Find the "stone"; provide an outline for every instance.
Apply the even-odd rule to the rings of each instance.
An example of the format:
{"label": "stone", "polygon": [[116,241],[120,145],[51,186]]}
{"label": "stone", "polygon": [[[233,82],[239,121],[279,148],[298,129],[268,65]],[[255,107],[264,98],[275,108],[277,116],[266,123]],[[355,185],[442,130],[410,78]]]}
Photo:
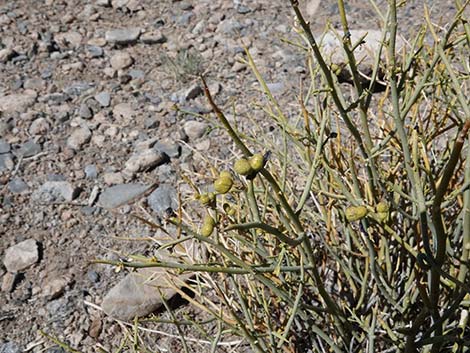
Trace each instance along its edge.
{"label": "stone", "polygon": [[90,57],[95,58],[103,57],[104,51],[101,47],[94,45],[88,45],[86,48],[87,51]]}
{"label": "stone", "polygon": [[86,165],[84,169],[85,174],[87,179],[96,179],[98,174],[97,166],[93,164],[89,165]]}
{"label": "stone", "polygon": [[68,285],[69,281],[67,278],[63,277],[58,277],[56,278],[47,278],[44,284],[43,283],[42,296],[46,298],[48,299],[46,300],[52,300],[56,299],[61,296],[64,292],[67,285]]}
{"label": "stone", "polygon": [[110,209],[118,207],[127,203],[140,195],[144,193],[148,190],[149,186],[143,184],[137,183],[130,183],[128,184],[121,184],[110,187],[106,189],[101,193],[98,201],[98,205],[103,208]]}
{"label": "stone", "polygon": [[122,45],[131,44],[137,41],[140,35],[141,30],[138,28],[129,28],[125,29],[115,29],[105,32],[105,39],[110,43],[118,44]]}
{"label": "stone", "polygon": [[186,122],[183,127],[183,130],[186,135],[190,140],[194,140],[199,138],[203,136],[206,131],[208,127],[208,126],[205,122],[201,122],[193,120]]}
{"label": "stone", "polygon": [[5,140],[1,138],[0,139],[0,154],[9,153],[11,148],[9,143]]}
{"label": "stone", "polygon": [[164,153],[158,150],[150,148],[135,154],[129,158],[125,165],[125,172],[132,174],[138,172],[147,171],[151,169],[167,162],[169,157]]}
{"label": "stone", "polygon": [[120,172],[108,172],[110,173],[105,173],[103,176],[104,183],[107,185],[113,185],[120,184],[124,183],[124,177],[122,173]]}
{"label": "stone", "polygon": [[109,92],[104,91],[95,95],[94,98],[102,107],[109,107],[111,100],[111,96]]}
{"label": "stone", "polygon": [[72,186],[69,182],[63,181],[47,181],[38,189],[33,192],[32,197],[33,200],[39,203],[43,203],[45,204],[59,202],[69,202],[73,200],[77,197],[81,190]]}
{"label": "stone", "polygon": [[184,92],[184,100],[189,100],[193,99],[197,97],[203,93],[203,91],[200,85],[196,84],[194,84]]}
{"label": "stone", "polygon": [[168,139],[161,141],[157,142],[154,146],[154,148],[166,154],[168,157],[173,158],[179,158],[181,154],[181,146],[173,141],[169,139]]}
{"label": "stone", "polygon": [[111,6],[111,4],[110,0],[97,0],[96,3],[97,6],[107,7]]}
{"label": "stone", "polygon": [[30,141],[25,142],[20,148],[13,152],[19,157],[31,157],[41,152],[42,150],[41,145],[37,143],[33,140],[28,140]]}
{"label": "stone", "polygon": [[135,112],[132,107],[131,104],[127,103],[120,103],[116,105],[115,105],[113,109],[113,116],[118,119],[122,119],[126,121],[130,120],[135,116]]}
{"label": "stone", "polygon": [[143,33],[139,40],[145,44],[153,45],[151,44],[161,44],[166,42],[167,38],[163,35],[161,31],[153,31],[151,32]]}
{"label": "stone", "polygon": [[234,72],[240,72],[246,69],[247,68],[246,64],[245,64],[237,61],[233,64],[232,69]]}
{"label": "stone", "polygon": [[39,251],[37,242],[33,239],[28,239],[8,248],[5,252],[4,258],[3,262],[7,270],[12,273],[16,273],[24,270],[28,268],[34,264],[39,260]]}
{"label": "stone", "polygon": [[8,189],[13,193],[21,193],[27,190],[28,190],[28,186],[21,178],[17,177],[14,177],[8,184]]}
{"label": "stone", "polygon": [[12,341],[8,341],[4,343],[1,343],[0,346],[0,353],[21,353],[22,351],[18,345],[14,342]]}
{"label": "stone", "polygon": [[178,210],[177,192],[175,188],[168,184],[162,184],[147,197],[147,202],[151,209],[156,213],[162,216],[169,209],[174,210]]}
{"label": "stone", "polygon": [[86,103],[82,103],[80,106],[79,111],[79,116],[84,119],[91,119],[93,116],[92,110],[90,108]]}
{"label": "stone", "polygon": [[0,63],[5,63],[9,61],[19,54],[12,49],[10,48],[5,48],[0,50]]}
{"label": "stone", "polygon": [[36,102],[37,96],[36,92],[28,89],[25,93],[19,94],[13,94],[0,97],[0,111],[7,113],[20,112],[24,112]]}
{"label": "stone", "polygon": [[6,293],[11,293],[14,289],[16,281],[17,281],[18,275],[17,273],[10,273],[8,272],[3,276],[2,281],[1,291],[5,292]]}
{"label": "stone", "polygon": [[[359,71],[363,73],[365,77],[369,76],[372,71],[376,55],[377,52],[381,44],[382,32],[378,30],[350,30],[350,38],[352,43],[356,43],[363,37],[363,43],[355,48],[354,53]],[[351,76],[346,64],[348,61],[342,46],[342,37],[338,38],[333,32],[327,32],[319,44],[323,56],[328,64],[335,64],[344,68],[339,75],[340,81],[347,81],[351,79]],[[396,48],[397,53],[401,51],[405,44],[403,40],[399,37],[397,37]],[[385,60],[385,48],[382,49],[382,59]]]}
{"label": "stone", "polygon": [[92,134],[90,130],[85,127],[81,127],[74,130],[67,140],[67,146],[74,150],[79,150],[82,146],[90,141]]}
{"label": "stone", "polygon": [[[137,317],[141,317],[146,316],[157,310],[163,304],[163,299],[167,301],[171,299],[176,293],[171,284],[173,276],[167,274],[167,270],[162,268],[143,268],[129,274],[124,278],[109,291],[103,299],[101,306],[106,314],[112,317],[125,321],[129,321]],[[185,274],[178,277],[177,285],[189,279],[192,274]]]}
{"label": "stone", "polygon": [[317,11],[320,4],[320,0],[308,0],[305,5],[305,13],[308,17],[309,18],[313,19],[315,17],[313,17]]}
{"label": "stone", "polygon": [[31,123],[29,130],[30,135],[44,135],[48,132],[50,128],[50,124],[49,123],[45,118],[41,117],[36,119]]}
{"label": "stone", "polygon": [[12,157],[13,156],[9,153],[5,154],[0,154],[0,172],[1,172],[14,169],[14,163]]}
{"label": "stone", "polygon": [[110,63],[113,69],[118,70],[126,69],[132,65],[134,61],[131,55],[128,53],[124,51],[120,51],[113,55],[110,59]]}

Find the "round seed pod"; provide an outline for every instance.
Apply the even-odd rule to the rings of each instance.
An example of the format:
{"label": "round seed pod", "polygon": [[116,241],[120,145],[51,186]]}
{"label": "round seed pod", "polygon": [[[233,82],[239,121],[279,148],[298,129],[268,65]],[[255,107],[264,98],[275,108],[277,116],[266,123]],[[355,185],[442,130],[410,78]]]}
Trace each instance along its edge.
{"label": "round seed pod", "polygon": [[368,209],[364,206],[352,206],[347,208],[345,212],[346,218],[349,222],[357,221],[363,218],[368,214]]}
{"label": "round seed pod", "polygon": [[232,178],[232,174],[228,171],[225,170],[221,172],[220,171],[219,178],[225,177]]}
{"label": "round seed pod", "polygon": [[231,177],[224,176],[220,176],[214,183],[214,190],[218,193],[220,194],[224,194],[228,192],[231,188],[233,184],[233,181]]}
{"label": "round seed pod", "polygon": [[385,202],[381,201],[376,205],[376,209],[378,213],[387,213],[389,210],[389,205]]}
{"label": "round seed pod", "polygon": [[264,159],[263,155],[259,154],[254,154],[251,158],[250,156],[249,162],[252,169],[256,172],[260,171],[264,166]]}
{"label": "round seed pod", "polygon": [[206,215],[204,219],[203,226],[202,224],[201,231],[201,235],[206,236],[206,237],[211,235],[213,231],[215,225],[215,221],[210,215]]}
{"label": "round seed pod", "polygon": [[249,175],[253,173],[253,170],[248,160],[247,160],[243,158],[238,160],[237,160],[234,165],[234,171],[241,175]]}
{"label": "round seed pod", "polygon": [[211,192],[210,193],[206,193],[202,194],[199,196],[199,200],[201,203],[202,204],[206,206],[211,204],[215,199],[215,194]]}

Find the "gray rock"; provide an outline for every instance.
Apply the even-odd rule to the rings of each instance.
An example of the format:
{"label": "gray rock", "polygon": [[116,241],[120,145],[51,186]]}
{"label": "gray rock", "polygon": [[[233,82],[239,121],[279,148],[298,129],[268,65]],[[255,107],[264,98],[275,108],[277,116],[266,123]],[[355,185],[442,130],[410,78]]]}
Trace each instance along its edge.
{"label": "gray rock", "polygon": [[24,157],[31,157],[41,152],[42,149],[40,144],[37,143],[32,140],[29,140],[21,146],[18,150],[14,151],[15,155]]}
{"label": "gray rock", "polygon": [[130,69],[128,72],[132,79],[143,79],[145,76],[145,72],[141,70],[135,69]]}
{"label": "gray rock", "polygon": [[108,172],[110,173],[105,173],[103,176],[104,183],[107,185],[112,185],[121,184],[124,182],[124,178],[123,173],[119,172]]}
{"label": "gray rock", "polygon": [[[140,317],[145,316],[155,311],[163,304],[162,295],[165,300],[171,299],[176,293],[171,284],[171,280],[172,276],[168,276],[165,269],[161,268],[143,268],[129,274],[110,290],[103,299],[102,307],[106,314],[121,320],[132,320],[135,316]],[[186,281],[190,276],[190,274],[179,275],[179,280]],[[162,297],[157,289],[161,290]]]}
{"label": "gray rock", "polygon": [[0,63],[5,63],[12,59],[19,54],[12,49],[10,48],[5,48],[0,50]]}
{"label": "gray rock", "polygon": [[174,210],[178,210],[177,192],[175,188],[168,184],[162,184],[148,196],[147,201],[148,204],[153,211],[160,215],[164,215],[165,211],[169,209]]}
{"label": "gray rock", "polygon": [[93,164],[91,165],[86,165],[84,169],[85,174],[87,179],[96,179],[98,174],[97,166]]}
{"label": "gray rock", "polygon": [[39,203],[46,203],[65,202],[70,202],[78,196],[80,189],[74,187],[69,183],[65,181],[47,181],[38,189],[33,192],[32,197],[33,200]]}
{"label": "gray rock", "polygon": [[129,158],[125,165],[125,172],[132,174],[139,172],[146,171],[153,168],[165,163],[168,161],[168,156],[164,153],[158,150],[150,148],[135,154]]}
{"label": "gray rock", "polygon": [[197,97],[203,93],[202,87],[197,84],[194,84],[184,92],[184,100],[188,100],[193,99]]}
{"label": "gray rock", "polygon": [[5,154],[0,154],[0,172],[6,171],[8,170],[12,170],[14,166],[14,161],[13,163],[12,155],[9,153]]}
{"label": "gray rock", "polygon": [[94,98],[102,107],[109,107],[111,100],[111,96],[109,92],[104,91],[95,95]]}
{"label": "gray rock", "polygon": [[181,154],[181,146],[178,144],[174,142],[167,140],[165,141],[161,141],[157,142],[154,146],[154,148],[162,152],[163,152],[171,158],[178,158]]}
{"label": "gray rock", "polygon": [[49,123],[45,118],[41,117],[39,117],[32,122],[29,129],[29,133],[32,135],[44,135],[48,132],[50,128],[50,124]]}
{"label": "gray rock", "polygon": [[129,28],[125,29],[116,29],[105,32],[105,39],[111,43],[124,45],[125,44],[131,44],[137,41],[140,35],[141,30],[138,28]]}
{"label": "gray rock", "polygon": [[46,298],[48,299],[46,300],[51,300],[59,298],[64,292],[67,285],[68,285],[69,281],[67,278],[63,277],[57,277],[49,278],[49,276],[43,284],[42,289],[42,296]]}
{"label": "gray rock", "polygon": [[124,51],[120,51],[113,55],[110,59],[110,63],[113,69],[118,70],[126,69],[132,65],[134,61],[131,55],[128,53]]}
{"label": "gray rock", "polygon": [[73,131],[69,138],[67,140],[67,146],[74,150],[79,150],[82,146],[90,141],[92,134],[90,130],[88,128],[84,127],[80,127]]}
{"label": "gray rock", "polygon": [[0,344],[0,353],[21,353],[22,351],[18,345],[14,342],[13,341],[10,341]]}
{"label": "gray rock", "polygon": [[87,82],[76,82],[64,88],[63,92],[67,95],[70,96],[79,96],[92,88],[94,86]]}
{"label": "gray rock", "polygon": [[15,178],[13,178],[8,184],[8,189],[13,193],[21,193],[29,189],[28,185],[20,178],[18,177]]}
{"label": "gray rock", "polygon": [[103,191],[100,196],[98,202],[98,206],[105,208],[110,209],[118,207],[130,201],[136,197],[144,193],[148,190],[149,186],[137,183],[132,183],[128,184],[121,184],[110,187]]}
{"label": "gray rock", "polygon": [[237,8],[237,12],[241,14],[246,14],[251,12],[251,9],[248,7],[243,5],[239,5]]}
{"label": "gray rock", "polygon": [[103,57],[104,51],[101,47],[93,45],[89,45],[91,46],[87,46],[87,51],[89,55],[93,58]]}
{"label": "gray rock", "polygon": [[237,34],[235,33],[239,31],[244,27],[239,22],[234,19],[229,17],[218,24],[217,28],[217,32],[221,32],[225,34]]}
{"label": "gray rock", "polygon": [[96,3],[97,6],[109,7],[111,4],[110,0],[97,0]]}
{"label": "gray rock", "polygon": [[194,140],[199,138],[203,136],[206,131],[208,127],[208,125],[204,122],[200,122],[193,120],[185,123],[183,127],[183,130],[186,135],[190,140]]}
{"label": "gray rock", "polygon": [[98,273],[94,270],[90,270],[87,272],[87,276],[89,280],[93,283],[98,283],[100,281],[100,277]]}
{"label": "gray rock", "polygon": [[6,113],[19,112],[24,112],[36,102],[37,94],[33,91],[29,90],[24,93],[20,94],[13,94],[1,97],[0,98],[0,110]]}
{"label": "gray rock", "polygon": [[6,268],[9,272],[14,273],[24,270],[36,263],[39,259],[39,253],[37,241],[33,239],[29,239],[10,247],[6,250],[3,262]]}
{"label": "gray rock", "polygon": [[19,277],[17,273],[10,273],[8,272],[3,276],[2,280],[2,284],[1,289],[3,292],[10,293],[15,289],[15,283],[17,282],[18,278]]}
{"label": "gray rock", "polygon": [[0,154],[6,153],[10,152],[10,144],[5,140],[1,138],[0,139]]}
{"label": "gray rock", "polygon": [[82,103],[80,106],[79,111],[79,116],[84,119],[91,119],[93,116],[93,114],[90,108],[86,103]]}

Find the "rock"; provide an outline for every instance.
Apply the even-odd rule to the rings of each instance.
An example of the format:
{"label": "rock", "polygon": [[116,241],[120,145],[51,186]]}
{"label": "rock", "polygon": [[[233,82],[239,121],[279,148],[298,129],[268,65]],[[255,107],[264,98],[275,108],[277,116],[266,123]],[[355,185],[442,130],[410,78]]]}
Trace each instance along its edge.
{"label": "rock", "polygon": [[[10,273],[8,272],[3,276],[1,290],[2,291],[6,293],[11,293],[14,289],[16,281],[17,281],[18,275],[17,273]],[[0,351],[1,353],[1,348]]]}
{"label": "rock", "polygon": [[164,215],[165,212],[169,209],[173,210],[177,210],[178,208],[177,193],[175,188],[168,184],[162,184],[148,196],[147,201],[148,204],[153,211],[160,215]]}
{"label": "rock", "polygon": [[140,42],[141,41],[145,44],[150,44],[148,45],[155,44],[161,44],[166,42],[167,40],[165,36],[163,35],[161,31],[151,31],[153,32],[148,32],[143,34],[140,38]]}
{"label": "rock", "polygon": [[110,209],[118,207],[132,200],[140,195],[144,193],[148,190],[149,186],[137,183],[132,183],[128,184],[121,184],[110,187],[103,191],[100,196],[98,201],[98,205],[103,208]]}
{"label": "rock", "polygon": [[35,91],[28,90],[21,94],[13,94],[5,96],[0,97],[0,110],[7,113],[18,112],[24,112],[36,102],[37,95]]}
{"label": "rock", "polygon": [[130,28],[126,29],[116,29],[105,32],[105,38],[108,42],[122,45],[135,43],[139,37],[141,32],[139,28]]}
{"label": "rock", "polygon": [[[167,270],[162,268],[143,268],[129,274],[117,284],[106,294],[101,305],[106,314],[115,318],[126,321],[134,319],[136,317],[142,317],[150,314],[159,308],[163,302],[162,295],[165,300],[171,299],[176,293],[171,284],[171,276],[167,275]],[[191,275],[189,274],[179,275],[179,280],[186,281]],[[161,290],[162,297],[157,289]]]}
{"label": "rock", "polygon": [[10,247],[6,250],[3,262],[6,268],[9,272],[14,273],[22,271],[26,269],[36,263],[39,259],[39,251],[37,242],[33,239],[29,239]]}
{"label": "rock", "polygon": [[185,123],[183,127],[183,130],[186,135],[190,140],[194,140],[199,138],[203,136],[209,126],[206,123],[193,120]]}
{"label": "rock", "polygon": [[132,107],[131,104],[127,103],[120,103],[116,105],[115,105],[113,109],[113,116],[118,119],[122,119],[126,121],[130,120],[135,116],[135,112]]}
{"label": "rock", "polygon": [[308,17],[309,18],[313,19],[315,17],[313,17],[317,11],[320,3],[320,0],[308,0],[305,6],[305,13]]}
{"label": "rock", "polygon": [[19,54],[12,49],[10,48],[5,48],[0,50],[0,63],[5,63],[9,61]]}
{"label": "rock", "polygon": [[139,172],[146,171],[153,168],[165,163],[168,161],[168,156],[164,153],[155,149],[151,148],[142,151],[131,156],[125,164],[125,172],[132,174]]}
{"label": "rock", "polygon": [[82,146],[90,141],[92,134],[90,130],[88,128],[84,127],[80,127],[73,131],[69,138],[67,140],[67,146],[74,150],[79,150]]}
{"label": "rock", "polygon": [[109,7],[111,5],[110,0],[97,0],[96,3],[97,6]]}
{"label": "rock", "polygon": [[59,278],[48,278],[45,282],[43,286],[43,288],[42,295],[49,300],[57,299],[59,297],[64,293],[65,289],[69,282],[70,281],[66,278],[62,277],[57,277]]}
{"label": "rock", "polygon": [[9,153],[5,154],[0,154],[0,172],[1,172],[14,169],[14,163],[12,157],[13,156]]}
{"label": "rock", "polygon": [[237,8],[237,12],[240,14],[246,14],[251,12],[252,10],[248,7],[243,5],[239,5]]}
{"label": "rock", "polygon": [[193,99],[202,94],[203,92],[202,88],[197,84],[194,84],[188,89],[184,92],[184,100],[188,100]]}
{"label": "rock", "polygon": [[105,92],[101,92],[95,95],[94,98],[102,107],[109,107],[111,99],[110,93],[103,91]]}
{"label": "rock", "polygon": [[91,322],[90,327],[88,333],[90,337],[97,338],[98,338],[101,332],[102,328],[102,321],[98,318],[96,318]]}
{"label": "rock", "polygon": [[110,59],[110,63],[113,69],[118,70],[126,69],[132,65],[134,61],[132,57],[129,53],[122,51],[120,51],[112,56]]}
{"label": "rock", "polygon": [[105,173],[103,176],[104,183],[107,185],[113,185],[120,184],[124,183],[124,177],[122,173],[120,172],[111,172],[109,173]]}
{"label": "rock", "polygon": [[[351,37],[350,38],[352,43],[356,43],[363,37],[363,43],[356,48],[354,52],[359,71],[363,73],[365,77],[369,76],[372,71],[376,55],[381,43],[382,32],[378,30],[364,30],[350,30]],[[342,46],[341,37],[339,40],[333,32],[329,32],[324,35],[323,39],[319,45],[321,48],[322,53],[327,62],[331,64],[335,64],[341,67],[346,66],[347,59]],[[351,76],[347,67],[345,67],[338,76],[345,81],[351,80]],[[398,36],[397,38],[396,49],[398,53],[405,45],[403,41]],[[382,50],[383,61],[385,59],[385,54],[386,50]]]}
{"label": "rock", "polygon": [[238,61],[233,64],[232,69],[235,72],[240,72],[246,69],[247,65]]}
{"label": "rock", "polygon": [[69,183],[65,181],[47,181],[38,189],[34,191],[32,195],[32,199],[37,202],[48,204],[46,203],[65,202],[69,202],[73,200],[77,197],[80,192],[80,189],[74,187]]}
{"label": "rock", "polygon": [[217,32],[221,32],[225,34],[229,34],[232,35],[241,30],[243,27],[239,22],[234,19],[230,17],[228,17],[228,18],[220,22],[217,27]]}
{"label": "rock", "polygon": [[28,189],[28,185],[20,178],[18,177],[14,177],[8,184],[8,189],[13,193],[21,193],[27,190]]}
{"label": "rock", "polygon": [[104,51],[101,47],[94,45],[90,45],[86,47],[86,49],[90,57],[95,58],[103,57]]}
{"label": "rock", "polygon": [[11,148],[9,143],[5,140],[1,138],[0,139],[0,154],[9,153]]}
{"label": "rock", "polygon": [[91,110],[87,104],[86,103],[82,103],[80,106],[79,111],[79,116],[84,119],[91,119],[93,116],[93,114]]}
{"label": "rock", "polygon": [[0,353],[21,353],[22,351],[20,348],[16,343],[11,341],[6,341],[8,342],[2,343],[0,345]]}
{"label": "rock", "polygon": [[30,135],[44,135],[48,132],[50,128],[50,124],[49,123],[45,118],[41,117],[36,119],[35,119],[30,126],[29,131]]}
{"label": "rock", "polygon": [[18,150],[14,151],[15,155],[19,157],[31,157],[41,152],[42,149],[40,144],[39,144],[32,140],[29,140],[21,146]]}
{"label": "rock", "polygon": [[157,142],[154,146],[154,148],[168,155],[168,157],[173,158],[178,158],[181,154],[181,146],[175,142],[169,139]]}
{"label": "rock", "polygon": [[84,169],[85,174],[87,179],[96,179],[98,173],[97,166],[93,164],[89,165],[86,165]]}
{"label": "rock", "polygon": [[89,280],[93,283],[98,283],[100,280],[100,275],[94,270],[90,270],[87,272],[87,276]]}

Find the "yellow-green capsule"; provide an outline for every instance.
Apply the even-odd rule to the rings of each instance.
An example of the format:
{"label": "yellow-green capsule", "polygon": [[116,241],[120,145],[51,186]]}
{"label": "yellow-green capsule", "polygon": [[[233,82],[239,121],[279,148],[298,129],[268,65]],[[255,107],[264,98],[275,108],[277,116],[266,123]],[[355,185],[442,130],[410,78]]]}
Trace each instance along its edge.
{"label": "yellow-green capsule", "polygon": [[232,174],[228,171],[224,170],[225,171],[220,172],[219,177],[220,178],[224,177],[231,178],[232,178]]}
{"label": "yellow-green capsule", "polygon": [[389,210],[389,206],[386,202],[382,201],[376,205],[376,209],[378,213],[387,213]]}
{"label": "yellow-green capsule", "polygon": [[234,165],[234,168],[235,172],[241,175],[248,175],[254,172],[251,166],[249,161],[243,158],[238,160],[237,160]]}
{"label": "yellow-green capsule", "polygon": [[368,209],[364,206],[352,206],[347,208],[345,212],[346,216],[346,219],[351,222],[359,220],[363,218],[368,214]]}
{"label": "yellow-green capsule", "polygon": [[254,154],[251,158],[250,156],[249,162],[252,169],[257,172],[261,170],[264,166],[264,159],[263,155],[259,154]]}
{"label": "yellow-green capsule", "polygon": [[231,177],[223,176],[222,178],[222,176],[215,180],[214,185],[214,189],[216,192],[220,194],[224,194],[228,192],[231,188],[233,184],[233,181]]}
{"label": "yellow-green capsule", "polygon": [[210,215],[206,215],[204,219],[203,226],[202,224],[201,231],[201,235],[206,236],[206,237],[211,235],[213,231],[215,225],[215,221]]}

